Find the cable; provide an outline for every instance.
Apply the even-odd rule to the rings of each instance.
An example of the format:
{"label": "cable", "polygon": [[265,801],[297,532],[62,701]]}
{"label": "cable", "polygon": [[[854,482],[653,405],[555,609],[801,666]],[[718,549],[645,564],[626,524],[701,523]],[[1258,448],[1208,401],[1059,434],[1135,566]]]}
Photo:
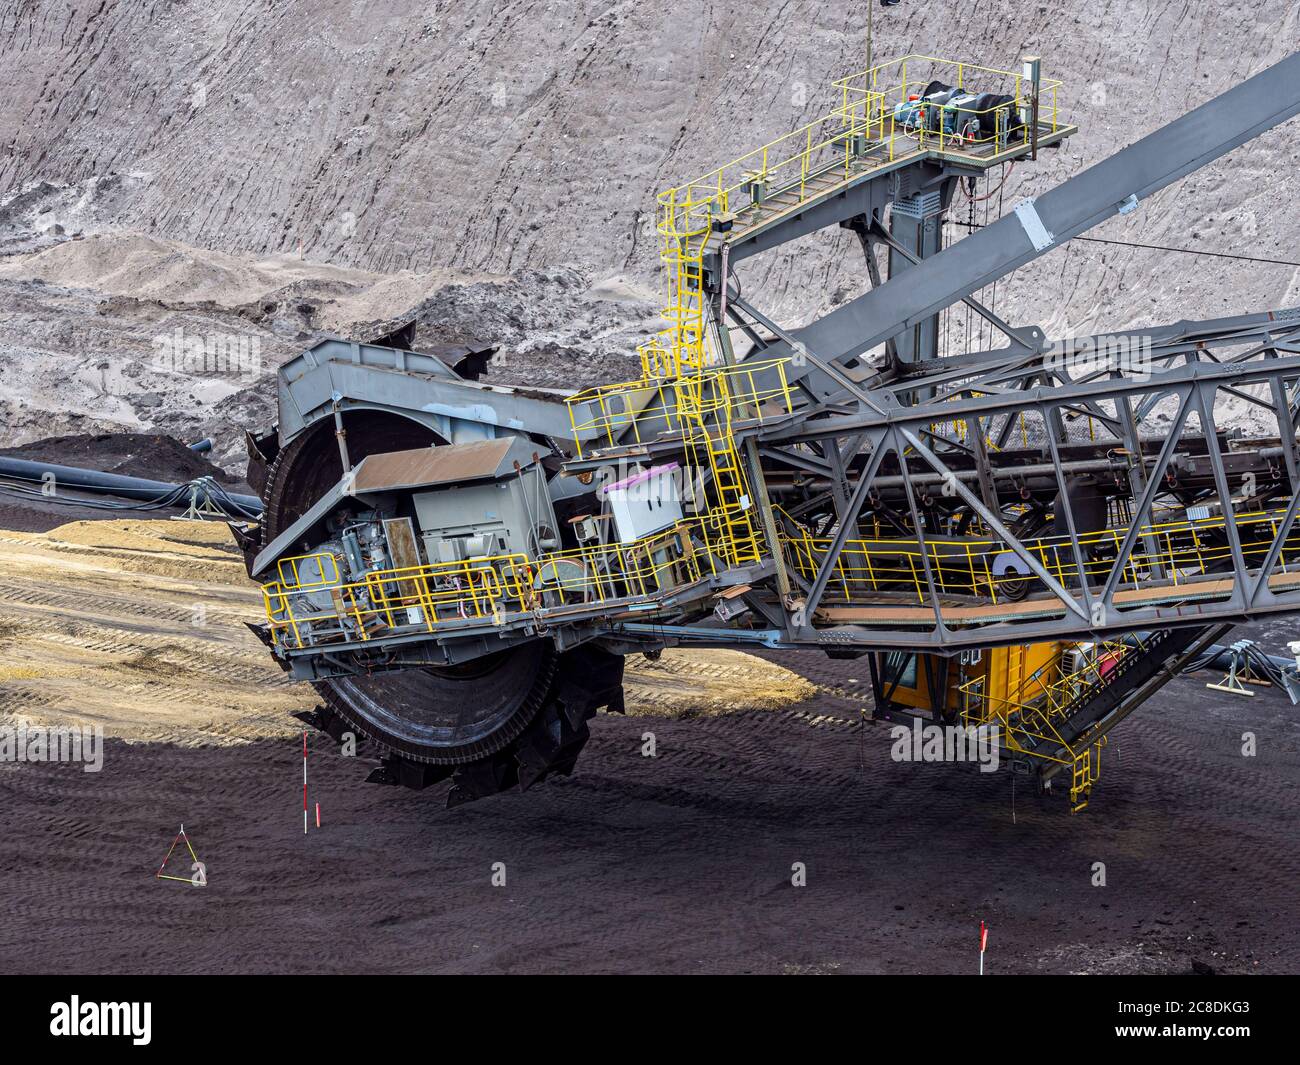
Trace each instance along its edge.
{"label": "cable", "polygon": [[[1076,236],[1071,240],[1107,244],[1150,250],[1156,250],[1267,264],[1300,267],[1300,262],[1272,259],[1260,257],[1157,245],[1111,239]],[[983,228],[982,226],[954,220],[954,224],[973,229]]]}
{"label": "cable", "polygon": [[[1010,169],[1005,169],[1005,163],[1003,179],[997,188],[998,196],[997,214],[1000,218],[1004,212],[1003,208],[1005,188],[1011,172],[1014,168],[1015,162],[1010,163]],[[997,294],[998,278],[994,278],[989,309],[991,313],[996,314],[997,304]],[[992,338],[992,326],[989,333]]]}
{"label": "cable", "polygon": [[1214,252],[1191,249],[1162,246],[1100,238],[1076,237],[1075,240],[1097,243],[1110,244],[1143,249],[1165,251],[1266,264],[1300,267],[1300,262],[1296,262],[1235,254]]}
{"label": "cable", "polygon": [[[1252,641],[1243,641],[1230,646],[1225,650],[1235,657],[1238,669],[1250,668],[1257,677],[1268,680],[1279,689],[1285,689],[1283,677],[1285,670]],[[1184,666],[1179,672],[1183,674],[1210,669],[1226,653],[1224,648],[1216,647],[1205,651]]]}
{"label": "cable", "polygon": [[1012,161],[1008,170],[1007,164],[1003,163],[1003,171],[1002,180],[997,187],[980,197],[973,197],[959,181],[959,188],[965,197],[973,202],[981,202],[989,199],[1003,189],[1013,170],[1016,162]]}
{"label": "cable", "polygon": [[204,477],[162,493],[151,499],[134,502],[80,498],[46,494],[42,489],[29,488],[22,484],[0,481],[0,494],[18,498],[38,499],[44,502],[107,511],[152,511],[181,508],[189,505],[193,487],[197,486],[204,494],[207,502],[227,517],[255,520],[261,516],[241,505],[218,483],[210,477]]}
{"label": "cable", "polygon": [[55,495],[47,495],[40,490],[30,489],[17,485],[0,483],[0,493],[13,497],[37,499],[41,501],[58,505],[76,506],[90,509],[112,511],[150,511],[173,508],[184,505],[183,493],[168,493],[153,500],[136,503],[78,498]]}
{"label": "cable", "polygon": [[227,490],[209,475],[203,479],[209,502],[213,502],[220,509],[226,511],[229,516],[244,517],[251,519],[256,519],[260,517],[261,511],[253,511],[239,503]]}

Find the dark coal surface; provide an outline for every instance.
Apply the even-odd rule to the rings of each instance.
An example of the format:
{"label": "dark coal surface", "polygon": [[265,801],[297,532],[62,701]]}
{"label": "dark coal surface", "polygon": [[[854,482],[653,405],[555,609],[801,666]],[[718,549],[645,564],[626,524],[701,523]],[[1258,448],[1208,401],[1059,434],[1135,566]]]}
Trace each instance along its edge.
{"label": "dark coal surface", "polygon": [[128,518],[134,516],[163,517],[180,512],[177,508],[146,513],[135,511],[110,512],[87,505],[80,505],[75,500],[95,501],[114,498],[104,496],[80,495],[65,489],[60,493],[60,501],[56,502],[25,494],[10,494],[20,489],[29,489],[31,485],[20,482],[10,482],[0,479],[0,530],[15,532],[46,532],[72,522],[102,519],[106,517]]}
{"label": "dark coal surface", "polygon": [[[324,736],[310,738],[310,795],[321,804],[322,829],[301,832],[301,747],[298,741],[203,749],[112,743],[97,776],[72,766],[0,765],[0,970],[8,972],[692,972],[849,973],[974,972],[979,921],[989,922],[989,973],[1190,972],[1194,961],[1228,973],[1294,972],[1300,940],[1295,914],[1300,857],[1295,830],[1300,763],[1297,711],[1276,692],[1238,699],[1205,690],[1205,676],[1177,680],[1118,731],[1091,807],[1072,817],[1060,796],[1040,800],[1005,774],[981,775],[970,766],[895,764],[886,727],[859,724],[866,665],[784,655],[828,690],[791,711],[681,720],[600,717],[574,777],[447,811],[442,787],[419,793],[363,783],[370,762],[342,757]],[[153,877],[182,821],[208,869],[205,889]],[[1242,732],[1257,734],[1258,756],[1241,756]],[[658,757],[640,754],[645,732],[656,734]],[[795,862],[807,866],[807,887],[790,885]],[[493,863],[505,863],[506,886],[492,886]],[[1281,622],[1262,634],[1274,642],[1290,630]],[[1105,863],[1106,887],[1092,886],[1097,862]]]}
{"label": "dark coal surface", "polygon": [[[203,476],[212,476],[234,494],[254,494],[243,481],[209,462],[206,456],[192,452],[184,442],[164,434],[118,433],[51,437],[10,448],[0,449],[0,455],[180,484]],[[130,510],[113,511],[90,505],[99,502],[131,503],[117,497],[62,488],[56,501],[27,493],[33,485],[0,479],[0,530],[20,532],[46,532],[70,522],[108,518],[163,517],[183,512],[184,507],[150,511]]]}
{"label": "dark coal surface", "polygon": [[11,448],[0,449],[0,455],[96,470],[103,472],[170,482],[186,482],[202,476],[211,476],[227,486],[240,486],[241,481],[208,461],[205,456],[191,452],[186,443],[171,436],[160,434],[114,433],[50,437]]}

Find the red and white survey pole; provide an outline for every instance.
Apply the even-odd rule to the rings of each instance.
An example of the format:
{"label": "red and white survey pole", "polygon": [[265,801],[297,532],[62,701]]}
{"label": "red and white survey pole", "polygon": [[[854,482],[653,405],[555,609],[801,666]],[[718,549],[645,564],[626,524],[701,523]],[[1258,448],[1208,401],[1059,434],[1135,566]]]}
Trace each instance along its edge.
{"label": "red and white survey pole", "polygon": [[988,931],[985,922],[981,920],[980,927],[979,966],[979,975],[984,975],[984,956],[986,948]]}
{"label": "red and white survey pole", "polygon": [[303,818],[304,834],[308,834],[308,810],[307,787],[307,733],[304,729],[303,736]]}

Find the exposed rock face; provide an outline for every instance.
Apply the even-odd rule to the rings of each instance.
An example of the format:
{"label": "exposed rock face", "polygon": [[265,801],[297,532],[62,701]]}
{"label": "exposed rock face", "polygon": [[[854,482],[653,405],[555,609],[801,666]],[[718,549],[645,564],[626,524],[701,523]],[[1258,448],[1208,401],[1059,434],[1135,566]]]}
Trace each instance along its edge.
{"label": "exposed rock face", "polygon": [[[0,128],[14,131],[0,158],[0,189],[37,179],[77,182],[109,174],[147,175],[114,212],[123,225],[204,247],[269,254],[303,248],[310,258],[383,271],[451,266],[501,273],[568,262],[596,275],[654,265],[651,235],[639,223],[657,191],[755,147],[832,107],[830,81],[865,65],[865,6],[815,3],[616,4],[288,3],[252,7],[223,0],[187,7],[74,0],[71,4],[24,4],[0,17],[9,89],[0,102]],[[921,52],[1010,67],[1025,53],[1041,54],[1047,72],[1066,81],[1063,105],[1085,128],[1066,150],[1022,175],[1027,186],[1059,179],[1286,54],[1300,37],[1300,8],[1295,3],[1129,4],[998,3],[911,4],[875,19],[878,57]],[[1263,230],[1249,241],[1260,250],[1295,244],[1296,211],[1280,218],[1268,177],[1284,177],[1296,158],[1295,133],[1275,136],[1192,180],[1204,197],[1175,193],[1137,224],[1145,236],[1212,242],[1240,231],[1238,211],[1255,210]]]}
{"label": "exposed rock face", "polygon": [[[12,5],[0,15],[6,90],[0,104],[0,366],[0,441],[79,429],[66,420],[37,435],[33,422],[68,409],[91,431],[115,426],[229,434],[230,414],[257,413],[259,381],[154,381],[140,363],[158,335],[176,327],[259,338],[266,373],[300,346],[329,331],[352,336],[413,311],[430,331],[506,345],[498,369],[512,379],[579,384],[627,376],[661,288],[651,215],[655,193],[793,129],[836,104],[829,82],[865,65],[865,5],[723,2],[714,5],[317,3],[164,5],[73,2]],[[999,196],[980,206],[976,221],[1052,185],[1281,57],[1300,39],[1300,4],[1008,3],[1003,0],[876,9],[877,57],[924,51],[1013,68],[1023,54],[1042,54],[1047,75],[1065,79],[1060,106],[1083,130],[1062,149],[1015,168]],[[998,312],[1060,335],[1300,303],[1300,273],[1295,268],[1075,242],[998,285]],[[1094,236],[1300,260],[1300,211],[1294,210],[1300,139],[1295,121],[1191,176]],[[857,294],[865,284],[859,251],[847,235],[828,234],[744,265],[745,289],[791,325]],[[74,383],[58,404],[35,395],[55,374]]]}
{"label": "exposed rock face", "polygon": [[242,470],[244,427],[267,426],[275,420],[273,372],[301,349],[331,334],[368,340],[412,319],[416,324],[414,345],[454,343],[497,348],[489,373],[498,382],[569,388],[637,376],[636,344],[659,326],[656,295],[647,287],[613,279],[593,288],[576,269],[523,270],[513,278],[449,271],[384,275],[279,256],[261,260],[195,248],[134,233],[114,232],[67,240],[40,251],[0,258],[0,448],[54,435],[162,430],[187,440],[213,436],[217,462]]}

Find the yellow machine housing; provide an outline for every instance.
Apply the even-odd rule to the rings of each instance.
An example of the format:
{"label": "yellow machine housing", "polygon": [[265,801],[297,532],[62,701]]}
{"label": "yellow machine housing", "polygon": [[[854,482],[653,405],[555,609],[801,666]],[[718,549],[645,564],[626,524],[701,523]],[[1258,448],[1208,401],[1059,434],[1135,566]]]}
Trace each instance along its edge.
{"label": "yellow machine housing", "polygon": [[936,718],[954,718],[960,715],[976,723],[985,718],[984,707],[1031,703],[1060,678],[1062,658],[1068,645],[1057,641],[1038,644],[1020,645],[965,652],[957,658],[917,654],[884,654],[877,656],[883,692],[889,702],[916,710],[931,711]]}

